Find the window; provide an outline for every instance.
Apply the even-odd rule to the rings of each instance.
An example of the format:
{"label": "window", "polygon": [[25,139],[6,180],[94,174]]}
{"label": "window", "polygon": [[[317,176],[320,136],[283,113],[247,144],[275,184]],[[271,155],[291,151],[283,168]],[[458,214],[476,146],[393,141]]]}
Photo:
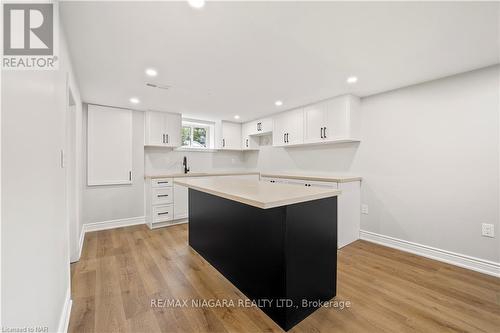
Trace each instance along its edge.
{"label": "window", "polygon": [[189,121],[183,120],[182,127],[182,148],[208,149],[214,148],[211,145],[211,136],[213,131],[214,125],[210,123],[200,123]]}

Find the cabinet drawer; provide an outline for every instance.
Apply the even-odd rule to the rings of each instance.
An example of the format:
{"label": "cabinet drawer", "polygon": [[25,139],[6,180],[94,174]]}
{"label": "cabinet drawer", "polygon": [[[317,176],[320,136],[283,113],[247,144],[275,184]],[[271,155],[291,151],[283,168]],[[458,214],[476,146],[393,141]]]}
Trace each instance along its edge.
{"label": "cabinet drawer", "polygon": [[168,221],[173,219],[173,212],[172,205],[159,205],[153,207],[153,223]]}
{"label": "cabinet drawer", "polygon": [[336,182],[313,181],[305,180],[293,179],[289,179],[288,178],[287,183],[291,184],[304,186],[311,187],[317,187],[332,188],[337,189],[338,187]]}
{"label": "cabinet drawer", "polygon": [[173,180],[172,178],[155,178],[157,179],[152,179],[152,187],[168,187],[172,186]]}
{"label": "cabinet drawer", "polygon": [[172,203],[173,198],[172,191],[172,187],[166,187],[164,188],[154,188],[152,192],[152,204],[155,205]]}
{"label": "cabinet drawer", "polygon": [[263,181],[271,183],[286,183],[288,182],[284,179],[280,178],[273,178],[265,177],[261,177],[260,180]]}

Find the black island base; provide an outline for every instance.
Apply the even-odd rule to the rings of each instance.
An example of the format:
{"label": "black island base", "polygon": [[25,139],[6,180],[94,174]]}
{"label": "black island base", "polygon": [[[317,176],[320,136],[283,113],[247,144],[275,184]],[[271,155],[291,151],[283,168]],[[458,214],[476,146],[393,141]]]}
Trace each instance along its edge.
{"label": "black island base", "polygon": [[322,302],[331,300],[336,294],[337,242],[337,196],[267,209],[259,208],[189,188],[189,245],[212,265],[283,329],[287,331],[320,307]]}

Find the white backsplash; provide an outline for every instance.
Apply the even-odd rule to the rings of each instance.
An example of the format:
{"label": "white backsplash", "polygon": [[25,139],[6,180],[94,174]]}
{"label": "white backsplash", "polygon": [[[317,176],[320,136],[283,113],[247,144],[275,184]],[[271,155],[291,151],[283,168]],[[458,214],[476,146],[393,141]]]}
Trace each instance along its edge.
{"label": "white backsplash", "polygon": [[246,166],[242,152],[234,151],[201,152],[185,151],[179,151],[166,148],[159,148],[149,147],[145,149],[144,159],[145,157],[145,175],[152,175],[166,173],[179,172],[183,171],[182,161],[185,155],[188,161],[188,166],[191,172],[205,172],[218,171],[245,170]]}

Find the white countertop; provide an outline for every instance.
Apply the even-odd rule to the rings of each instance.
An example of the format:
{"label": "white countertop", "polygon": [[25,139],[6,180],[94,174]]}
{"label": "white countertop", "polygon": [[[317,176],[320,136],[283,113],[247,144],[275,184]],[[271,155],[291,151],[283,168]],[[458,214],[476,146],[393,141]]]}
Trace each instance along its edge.
{"label": "white countertop", "polygon": [[168,178],[202,177],[215,176],[259,175],[262,177],[292,179],[297,179],[313,181],[334,182],[342,183],[346,182],[361,181],[362,177],[356,175],[344,173],[307,173],[283,172],[269,172],[247,171],[216,171],[214,172],[191,172],[186,174],[178,172],[166,173],[151,175],[145,175],[145,179]]}
{"label": "white countertop", "polygon": [[166,178],[176,178],[197,177],[218,176],[222,176],[245,175],[259,175],[259,172],[251,171],[222,171],[220,172],[190,172],[186,174],[184,173],[168,173],[153,175],[145,175],[145,179]]}
{"label": "white countertop", "polygon": [[300,187],[295,185],[285,184],[273,184],[255,180],[236,179],[213,177],[215,178],[179,178],[174,180],[174,183],[193,189],[256,207],[265,209],[293,204],[330,197],[337,196],[342,192],[340,190],[327,188],[313,187]]}
{"label": "white countertop", "polygon": [[331,174],[327,173],[323,174],[317,174],[311,173],[305,174],[281,172],[274,172],[270,173],[260,173],[261,177],[277,178],[296,179],[315,181],[333,182],[337,182],[341,183],[346,182],[361,181],[362,177],[350,174]]}

